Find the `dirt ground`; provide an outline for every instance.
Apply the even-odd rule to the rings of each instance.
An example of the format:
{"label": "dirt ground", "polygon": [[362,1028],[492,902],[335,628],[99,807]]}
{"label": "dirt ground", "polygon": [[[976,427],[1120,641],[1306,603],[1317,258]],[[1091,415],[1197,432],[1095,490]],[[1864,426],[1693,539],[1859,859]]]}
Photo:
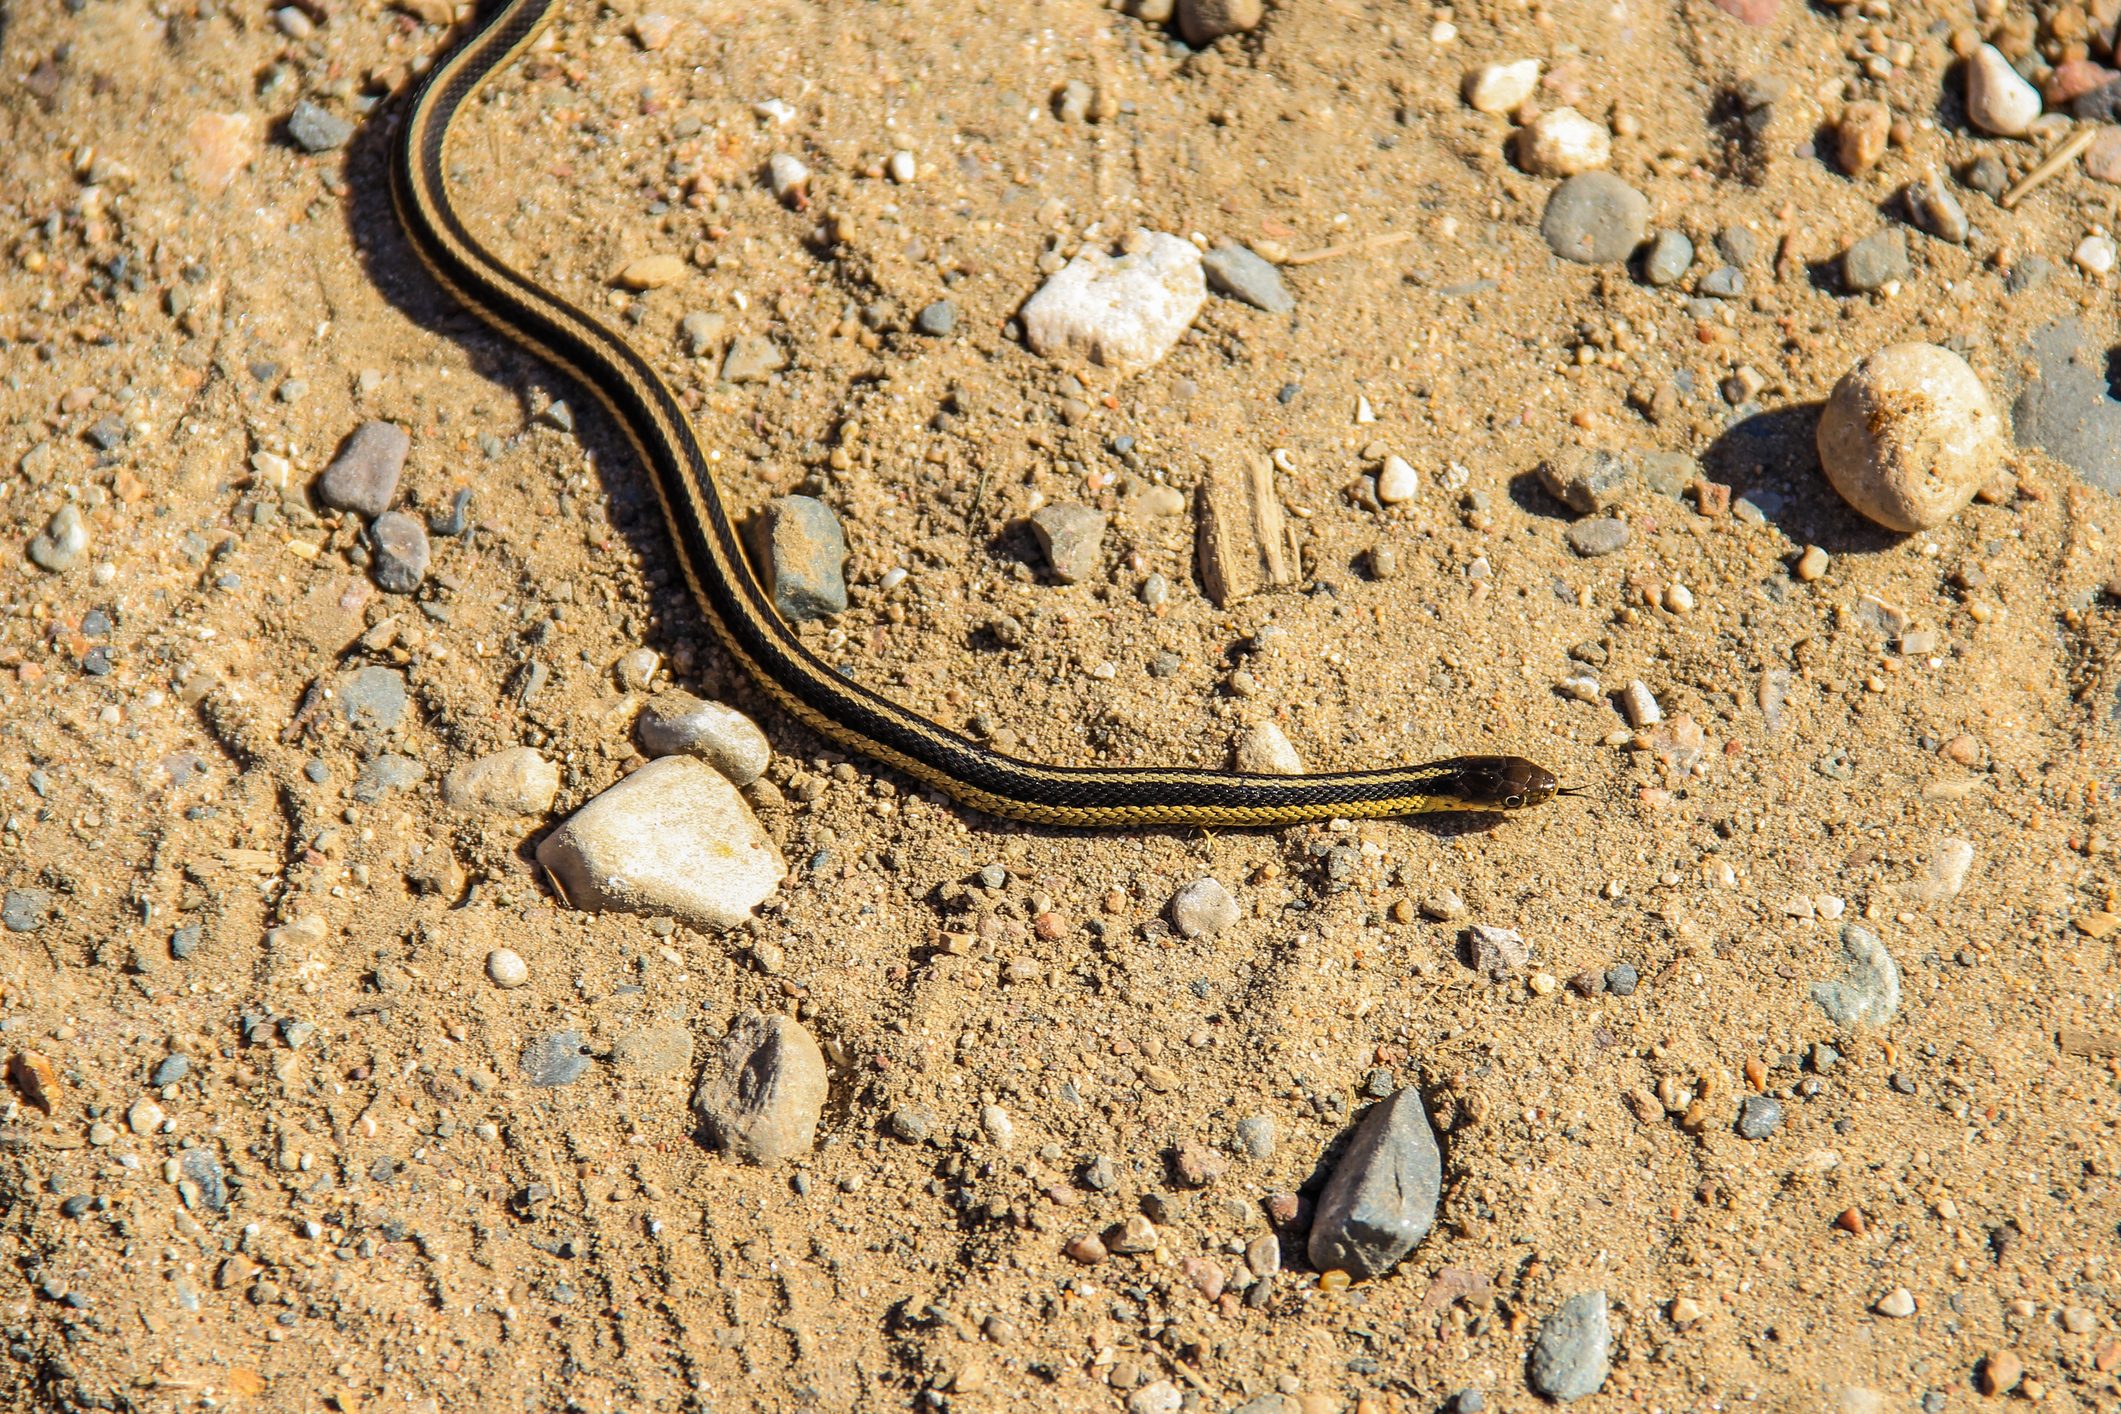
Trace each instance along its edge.
{"label": "dirt ground", "polygon": [[[1905,338],[1950,343],[2009,407],[2031,332],[2070,314],[2108,348],[2114,285],[2069,263],[2121,192],[2069,169],[2009,210],[1955,186],[1977,230],[1963,246],[1911,232],[1912,270],[1890,290],[1851,295],[1830,272],[1843,246],[1902,218],[1895,191],[1991,153],[2022,174],[2040,149],[1971,132],[1959,107],[1955,30],[2057,47],[2086,17],[1921,3],[1753,6],[1754,26],[1705,3],[1285,3],[1204,51],[1095,3],[576,5],[468,117],[455,168],[468,218],[525,271],[607,316],[683,390],[738,506],[803,489],[846,524],[853,607],[806,634],[901,702],[1050,762],[1221,764],[1251,724],[1277,723],[1314,770],[1496,750],[1534,756],[1591,793],[1509,819],[1225,832],[1066,833],[997,823],[821,747],[723,662],[685,588],[627,443],[577,392],[430,286],[390,219],[381,155],[408,76],[451,42],[445,1],[315,0],[287,13],[208,0],[76,0],[0,8],[0,881],[12,900],[0,947],[0,1324],[6,1409],[1433,1410],[1465,1389],[1523,1410],[1533,1336],[1569,1295],[1608,1293],[1613,1367],[1594,1409],[2121,1408],[2121,1018],[2116,1018],[2114,500],[2035,450],[1944,526],[1890,536],[1837,500],[1810,449],[1818,402],[1857,357]],[[721,935],[565,906],[530,857],[553,823],[639,764],[618,660],[646,646],[670,683],[748,710],[769,733],[785,805],[759,812],[793,872],[749,927]],[[1743,297],[1713,302],[1549,255],[1539,221],[1552,182],[1511,164],[1510,123],[1460,99],[1469,69],[1529,56],[1562,101],[1616,130],[1611,167],[1704,252],[1735,227],[1757,236]],[[1287,255],[1293,315],[1214,297],[1170,356],[1127,381],[1035,357],[1010,323],[1048,265],[1141,227]],[[1340,1290],[1306,1262],[1302,1234],[1336,1146],[1372,1095],[1409,1083],[1427,1096],[1445,1156],[1437,1226],[1389,1278]],[[702,1144],[688,1102],[696,1056],[745,1010],[798,1015],[826,1047],[832,1092],[814,1152],[779,1169],[737,1165]],[[1195,575],[1193,511],[1150,516],[1130,491],[1278,449],[1277,488],[1302,537],[1301,583],[1216,609]],[[470,519],[410,599],[371,586],[359,526],[306,494],[343,437],[373,417],[411,432],[402,503],[437,517],[468,487]],[[1623,500],[1627,548],[1585,559],[1532,470],[1568,445],[1694,459]],[[452,813],[437,788],[452,766],[526,744],[561,768],[549,818]],[[1898,1015],[1849,1031],[1814,1003],[1858,920],[1899,965]],[[1102,575],[1054,583],[1024,520],[1055,500],[1110,509]],[[734,385],[679,341],[694,311],[783,351],[784,372]],[[393,726],[300,709],[364,665],[401,673],[411,703]],[[1832,123],[1859,96],[1905,120],[1877,169],[1852,179],[1830,161]],[[1236,895],[1238,923],[1191,941],[1167,926],[1171,895],[1205,875]],[[592,1062],[571,1086],[526,1085],[523,1045],[572,1027]],[[1470,924],[1518,929],[1532,959],[1492,978],[1462,960]],[[1143,1214],[1157,1248],[1080,1266],[1063,1246]],[[25,552],[66,503],[85,517],[86,553],[55,574]],[[285,124],[300,100],[356,125],[344,145],[307,153]],[[1419,495],[1381,509],[1363,485],[1389,451],[1420,472]],[[761,172],[776,151],[813,169],[804,210],[776,200]],[[613,275],[651,253],[687,261],[679,283],[633,295]],[[1733,1123],[1752,1095],[1780,1096],[1780,1125],[1750,1140]],[[1638,734],[1614,704],[1639,679],[1665,714]],[[1189,1143],[1228,1160],[1202,1188],[1173,1164]],[[1244,1252],[1273,1232],[1284,1269],[1253,1282]],[[527,961],[527,986],[487,980],[496,946]],[[363,777],[386,752],[418,767],[394,790]],[[947,297],[955,331],[917,333],[915,314]]]}

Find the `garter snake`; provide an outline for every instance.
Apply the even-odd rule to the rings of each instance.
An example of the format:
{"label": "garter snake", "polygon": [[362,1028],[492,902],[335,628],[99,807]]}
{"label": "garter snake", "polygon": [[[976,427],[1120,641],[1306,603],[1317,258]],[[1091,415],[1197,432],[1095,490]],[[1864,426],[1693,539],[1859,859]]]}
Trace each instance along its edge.
{"label": "garter snake", "polygon": [[828,740],[893,767],[968,806],[997,816],[1057,826],[1277,825],[1336,817],[1384,817],[1453,810],[1510,811],[1542,803],[1558,792],[1554,776],[1533,762],[1511,756],[1474,756],[1373,770],[1288,776],[1191,769],[1063,767],[1027,762],[988,749],[850,680],[815,655],[779,615],[754,572],[695,430],[673,389],[644,357],[596,318],[504,263],[470,232],[453,202],[445,174],[452,130],[467,103],[541,33],[557,0],[501,0],[425,76],[393,139],[389,168],[394,209],[412,246],[436,280],[464,306],[592,392],[632,443],[653,482],[690,587],[726,649],[789,714]]}

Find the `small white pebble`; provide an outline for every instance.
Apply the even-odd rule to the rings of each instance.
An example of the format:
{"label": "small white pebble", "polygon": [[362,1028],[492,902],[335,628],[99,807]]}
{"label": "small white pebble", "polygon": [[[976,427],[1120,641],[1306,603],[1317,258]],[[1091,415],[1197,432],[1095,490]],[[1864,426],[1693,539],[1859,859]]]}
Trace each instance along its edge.
{"label": "small white pebble", "polygon": [[783,100],[773,98],[754,103],[751,108],[755,116],[762,120],[784,125],[794,120],[796,113],[795,109]]}
{"label": "small white pebble", "polygon": [[1875,1308],[1880,1315],[1895,1319],[1903,1319],[1914,1314],[1917,1308],[1913,1294],[1906,1287],[1896,1287],[1878,1301]]}
{"label": "small white pebble", "polygon": [[1631,725],[1639,729],[1663,721],[1663,713],[1653,694],[1641,680],[1631,680],[1622,693],[1622,709]]}
{"label": "small white pebble", "polygon": [[893,152],[888,162],[888,170],[892,180],[900,184],[911,184],[917,175],[917,163],[913,153],[907,150],[901,149]]}
{"label": "small white pebble", "polygon": [[2114,270],[2117,260],[2117,246],[2113,239],[2104,235],[2093,235],[2087,237],[2077,245],[2072,255],[2073,262],[2088,273],[2104,276]]}
{"label": "small white pebble", "polygon": [[981,1120],[982,1128],[997,1147],[1007,1150],[1013,1142],[1015,1132],[1013,1122],[1007,1111],[998,1105],[987,1105],[982,1109]]}
{"label": "small white pebble", "polygon": [[1439,20],[1432,26],[1429,37],[1432,43],[1439,45],[1448,45],[1455,41],[1459,32],[1453,22],[1446,20]]}
{"label": "small white pebble", "polygon": [[1413,499],[1419,492],[1420,486],[1418,474],[1408,462],[1396,455],[1387,455],[1377,476],[1377,496],[1379,501],[1388,505],[1399,504]]}
{"label": "small white pebble", "polygon": [[1694,595],[1684,586],[1676,583],[1665,588],[1662,598],[1663,606],[1667,611],[1676,615],[1683,615],[1691,613],[1695,606]]}
{"label": "small white pebble", "polygon": [[490,951],[486,960],[486,971],[491,981],[496,985],[505,989],[510,989],[524,985],[528,979],[528,969],[523,959],[511,949],[502,948]]}
{"label": "small white pebble", "polygon": [[1604,698],[1603,690],[1597,679],[1586,675],[1563,678],[1557,685],[1565,696],[1587,703],[1596,704]]}
{"label": "small white pebble", "polygon": [[1493,114],[1506,113],[1517,108],[1530,97],[1539,79],[1540,63],[1536,58],[1506,63],[1489,64],[1467,75],[1463,90],[1466,103],[1477,111]]}

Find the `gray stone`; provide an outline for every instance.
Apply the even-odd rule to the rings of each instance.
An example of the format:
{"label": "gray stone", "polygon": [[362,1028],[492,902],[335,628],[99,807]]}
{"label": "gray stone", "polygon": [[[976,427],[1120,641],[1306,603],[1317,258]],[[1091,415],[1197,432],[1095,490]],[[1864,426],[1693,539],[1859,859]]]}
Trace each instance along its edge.
{"label": "gray stone", "polygon": [[1541,233],[1554,255],[1587,265],[1625,262],[1645,238],[1650,206],[1642,194],[1608,171],[1591,171],[1572,176],[1558,185],[1550,195],[1542,218]]}
{"label": "gray stone", "polygon": [[1569,1402],[1597,1392],[1608,1378],[1611,1334],[1606,1293],[1601,1289],[1572,1296],[1541,1326],[1528,1362],[1528,1380],[1535,1392],[1558,1402]]}
{"label": "gray stone", "polygon": [[79,562],[90,544],[87,526],[77,507],[70,502],[59,508],[49,519],[43,531],[32,539],[28,547],[28,556],[38,567],[52,573],[63,573]]}
{"label": "gray stone", "polygon": [[533,747],[519,746],[486,755],[452,769],[442,783],[442,798],[451,808],[470,814],[489,817],[520,817],[542,815],[551,809],[559,788],[559,770]]}
{"label": "gray stone", "polygon": [[1276,1125],[1271,1115],[1255,1114],[1241,1119],[1236,1126],[1236,1136],[1239,1147],[1246,1156],[1254,1160],[1269,1159],[1275,1151],[1277,1139]]}
{"label": "gray stone", "polygon": [[1642,456],[1642,472],[1645,485],[1655,493],[1674,498],[1680,497],[1688,487],[1701,478],[1701,465],[1691,456],[1682,452],[1651,452]]}
{"label": "gray stone", "polygon": [[1716,247],[1729,264],[1742,269],[1750,267],[1759,257],[1761,249],[1760,237],[1751,229],[1740,224],[1723,229],[1716,237]]}
{"label": "gray stone", "polygon": [[183,1151],[179,1158],[179,1193],[187,1208],[194,1210],[202,1207],[214,1213],[225,1213],[229,1205],[229,1191],[222,1165],[214,1153],[204,1147],[195,1147]]}
{"label": "gray stone", "polygon": [[787,368],[787,355],[771,338],[763,336],[741,336],[730,342],[720,375],[722,379],[733,384],[764,382],[773,374]]}
{"label": "gray stone", "polygon": [[920,333],[931,337],[946,337],[954,331],[957,320],[957,311],[950,300],[939,300],[931,303],[919,311],[914,322],[915,329]]}
{"label": "gray stone", "polygon": [[2013,295],[2025,293],[2041,286],[2056,273],[2057,267],[2051,262],[2037,255],[2026,255],[2011,263],[2004,281],[2006,292]]}
{"label": "gray stone", "polygon": [[1841,255],[1843,283],[1850,291],[1864,293],[1877,291],[1891,281],[1908,279],[1911,271],[1904,228],[1895,226],[1883,229],[1849,246]]}
{"label": "gray stone", "polygon": [[1643,269],[1645,281],[1654,287],[1668,287],[1682,279],[1693,264],[1696,248],[1686,235],[1676,230],[1665,230],[1658,233],[1645,256]]}
{"label": "gray stone", "polygon": [[2013,432],[2019,446],[2037,449],[2070,466],[2087,483],[2110,494],[2121,494],[2121,403],[2109,395],[2106,352],[2100,344],[2086,339],[2082,325],[2074,318],[2066,318],[2036,331],[2030,339],[2032,359],[2038,371],[2025,384],[2013,407]]}
{"label": "gray stone", "polygon": [[1635,992],[1639,984],[1639,973],[1633,965],[1622,961],[1607,969],[1605,976],[1606,992],[1618,996],[1629,996]]}
{"label": "gray stone", "polygon": [[787,875],[786,863],[733,784],[707,764],[689,756],[667,756],[646,765],[594,797],[537,845],[536,858],[553,876],[572,907],[593,911],[609,910],[674,917],[694,927],[718,931],[741,925]]}
{"label": "gray stone", "polygon": [[1742,1102],[1735,1127],[1741,1137],[1750,1140],[1764,1140],[1782,1124],[1783,1112],[1781,1105],[1771,1095],[1748,1095]]}
{"label": "gray stone", "polygon": [[722,349],[727,323],[726,316],[717,312],[695,311],[684,316],[680,323],[680,339],[689,356],[705,357]]}
{"label": "gray stone", "polygon": [[691,1103],[712,1146],[742,1159],[765,1166],[809,1152],[829,1089],[824,1060],[816,1041],[804,1027],[787,1016],[750,1013],[739,1016],[708,1061]]}
{"label": "gray stone", "polygon": [[425,779],[426,768],[415,759],[394,753],[382,753],[365,763],[351,790],[352,797],[358,802],[372,804],[394,791],[413,789]]}
{"label": "gray stone", "polygon": [[886,1123],[893,1136],[907,1143],[920,1143],[928,1138],[933,1128],[933,1114],[926,1106],[915,1104],[906,1104],[895,1109]]}
{"label": "gray stone", "polygon": [[1107,518],[1104,513],[1076,504],[1060,503],[1043,507],[1031,516],[1031,527],[1056,578],[1063,583],[1079,583],[1094,577],[1102,567],[1102,538],[1106,530]]}
{"label": "gray stone", "polygon": [[335,690],[339,710],[348,724],[358,731],[376,734],[387,733],[399,725],[409,704],[403,672],[378,665],[370,665],[341,675],[336,679]]}
{"label": "gray stone", "polygon": [[187,1056],[180,1054],[170,1054],[158,1063],[150,1077],[150,1085],[159,1088],[179,1083],[190,1073],[191,1064]]}
{"label": "gray stone", "polygon": [[751,526],[752,551],[779,614],[793,624],[844,613],[849,603],[843,569],[848,555],[844,533],[834,512],[823,502],[810,497],[790,495],[769,500]]}
{"label": "gray stone", "polygon": [[385,420],[363,423],[350,434],[315,483],[315,498],[325,506],[373,518],[390,509],[411,444],[407,431]]}
{"label": "gray stone", "polygon": [[2121,78],[2116,78],[2073,99],[2071,105],[2072,116],[2084,121],[2106,124],[2121,122]]}
{"label": "gray stone", "polygon": [[644,753],[651,757],[686,755],[706,761],[737,787],[747,786],[763,775],[771,759],[770,744],[761,729],[746,715],[719,703],[703,700],[683,691],[668,691],[648,701],[635,721],[635,734]]}
{"label": "gray stone", "polygon": [[1318,1271],[1342,1270],[1358,1280],[1382,1277],[1410,1252],[1432,1226],[1441,1189],[1441,1157],[1419,1092],[1409,1087],[1373,1106],[1361,1120],[1319,1198],[1306,1249]]}
{"label": "gray stone", "polygon": [[375,518],[369,530],[374,552],[372,574],[376,585],[387,593],[410,594],[419,588],[429,567],[431,551],[425,526],[416,516],[388,510]]}
{"label": "gray stone", "polygon": [[1182,936],[1188,939],[1214,935],[1235,924],[1241,916],[1240,908],[1222,884],[1212,878],[1203,878],[1183,886],[1173,897],[1169,905],[1172,922]]}
{"label": "gray stone", "polygon": [[169,942],[169,950],[173,959],[181,961],[189,958],[195,954],[203,938],[203,926],[198,924],[189,924],[173,930]]}
{"label": "gray stone", "polygon": [[1572,550],[1583,558],[1594,558],[1615,553],[1626,548],[1631,538],[1629,527],[1625,522],[1609,517],[1599,517],[1578,522],[1569,526],[1564,535]]}
{"label": "gray stone", "polygon": [[1842,952],[1848,966],[1841,980],[1813,984],[1810,997],[1837,1024],[1850,1028],[1862,1024],[1882,1026],[1892,1021],[1900,1001],[1900,984],[1897,966],[1879,938],[1860,925],[1849,923],[1841,929]]}
{"label": "gray stone", "polygon": [[1961,179],[1968,188],[1981,193],[1992,200],[1999,198],[2010,185],[2009,173],[2002,162],[1992,154],[1984,154],[1968,165]]}
{"label": "gray stone", "polygon": [[1548,493],[1576,512],[1587,515],[1607,509],[1623,497],[1632,478],[1633,469],[1628,458],[1608,450],[1567,447],[1541,462],[1536,474]]}
{"label": "gray stone", "polygon": [[113,451],[125,441],[127,434],[126,423],[114,413],[107,413],[98,419],[85,430],[84,437],[100,451]]}
{"label": "gray stone", "polygon": [[1745,291],[1744,273],[1734,266],[1727,265],[1718,268],[1705,275],[1697,285],[1698,292],[1704,296],[1721,299],[1733,299],[1741,297]]}
{"label": "gray stone", "polygon": [[554,1088],[574,1083],[590,1068],[587,1048],[579,1031],[568,1029],[533,1038],[523,1049],[519,1058],[519,1069],[529,1084],[539,1088]]}
{"label": "gray stone", "polygon": [[647,1026],[622,1034],[613,1045],[613,1066],[619,1073],[641,1078],[688,1072],[693,1064],[694,1044],[691,1032],[681,1025]]}
{"label": "gray stone", "polygon": [[296,104],[286,120],[286,130],[289,137],[306,152],[314,154],[335,150],[346,145],[354,131],[353,124],[306,100]]}
{"label": "gray stone", "polygon": [[1276,267],[1245,246],[1224,243],[1202,256],[1202,269],[1211,290],[1271,313],[1280,314],[1293,310],[1294,301]]}
{"label": "gray stone", "polygon": [[7,891],[0,905],[0,925],[11,933],[35,933],[45,925],[51,906],[51,896],[47,890],[15,888]]}
{"label": "gray stone", "polygon": [[1964,244],[1972,229],[1964,210],[1936,172],[1932,171],[1923,180],[1910,183],[1904,190],[1903,197],[1911,218],[1916,225],[1935,237],[1949,242]]}

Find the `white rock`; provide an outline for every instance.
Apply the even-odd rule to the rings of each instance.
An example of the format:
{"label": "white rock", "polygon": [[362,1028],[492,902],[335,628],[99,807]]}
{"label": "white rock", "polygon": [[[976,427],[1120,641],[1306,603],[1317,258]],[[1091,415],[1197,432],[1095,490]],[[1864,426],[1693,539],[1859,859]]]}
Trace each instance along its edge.
{"label": "white rock", "polygon": [[1236,923],[1241,915],[1237,903],[1220,883],[1212,878],[1203,878],[1181,888],[1173,897],[1170,908],[1173,923],[1184,938],[1211,936]]}
{"label": "white rock", "polygon": [[983,1107],[981,1118],[982,1129],[997,1147],[1006,1150],[1012,1146],[1015,1135],[1014,1124],[1008,1112],[999,1105],[990,1104]]}
{"label": "white rock", "polygon": [[1946,837],[1938,842],[1925,877],[1903,886],[1905,896],[1919,902],[1940,902],[1954,897],[1961,891],[1974,858],[1974,846],[1966,840]]}
{"label": "white rock", "polygon": [[2072,257],[2074,263],[2088,273],[2102,276],[2113,271],[2117,260],[2117,246],[2115,241],[2107,236],[2095,234],[2087,237],[2075,247]]}
{"label": "white rock", "polygon": [[538,846],[537,856],[575,908],[669,915],[698,928],[720,930],[739,925],[788,873],[779,851],[757,822],[734,785],[706,763],[688,756],[668,756],[650,763],[590,800]]}
{"label": "white rock", "polygon": [[1641,680],[1631,680],[1623,691],[1621,706],[1631,725],[1639,729],[1663,721],[1663,713],[1654,695]]}
{"label": "white rock", "polygon": [[917,173],[917,161],[913,153],[903,148],[893,152],[888,162],[888,171],[893,181],[900,184],[910,184],[915,180]]}
{"label": "white rock", "polygon": [[1906,532],[1934,527],[1952,518],[1995,473],[2006,450],[2003,425],[1980,378],[1958,354],[1933,344],[1909,343],[1888,346],[1868,356],[1836,384],[1818,424],[1815,440],[1825,473],[1843,499],[1868,518],[1889,529]]}
{"label": "white rock", "polygon": [[490,951],[486,958],[485,967],[488,977],[495,985],[505,989],[511,989],[524,985],[528,979],[527,965],[519,954],[510,949],[502,948]]}
{"label": "white rock", "polygon": [[1386,456],[1377,476],[1376,491],[1379,502],[1387,505],[1398,504],[1414,499],[1419,493],[1420,488],[1418,472],[1405,460],[1395,454]]}
{"label": "white rock", "polygon": [[1512,62],[1488,64],[1466,75],[1463,91],[1466,102],[1477,111],[1493,114],[1507,113],[1517,108],[1530,98],[1539,79],[1540,63],[1537,59],[1525,59]]}
{"label": "white rock", "polygon": [[1239,771],[1263,774],[1292,775],[1305,775],[1305,766],[1299,754],[1280,727],[1272,722],[1262,721],[1251,726],[1238,738],[1233,749],[1233,766]]}
{"label": "white rock", "polygon": [[159,1129],[166,1118],[165,1113],[155,1101],[149,1098],[140,1098],[130,1107],[127,1114],[127,1124],[136,1135],[150,1135]]}
{"label": "white rock", "polygon": [[519,747],[488,755],[452,770],[442,784],[443,799],[453,808],[475,814],[529,816],[549,812],[559,787],[558,769],[533,748]]}
{"label": "white rock", "polygon": [[652,698],[643,708],[635,724],[636,736],[644,752],[651,757],[683,755],[706,760],[738,787],[749,785],[763,774],[771,760],[770,744],[761,729],[742,713],[718,703],[703,700],[681,691],[670,691]]}
{"label": "white rock", "polygon": [[791,154],[775,153],[769,158],[768,169],[769,182],[777,198],[787,205],[800,205],[805,198],[811,174],[806,164]]}
{"label": "white rock", "polygon": [[1607,129],[1567,106],[1542,113],[1520,132],[1517,139],[1518,164],[1532,176],[1565,177],[1606,166],[1610,159],[1611,141]]}
{"label": "white rock", "polygon": [[1024,306],[1020,317],[1032,351],[1055,360],[1081,359],[1127,375],[1153,365],[1166,354],[1191,323],[1208,295],[1199,250],[1187,241],[1164,233],[1137,232],[1128,254],[1116,258],[1096,249],[1085,249],[1045,283]]}
{"label": "white rock", "polygon": [[2020,75],[1993,45],[1982,44],[1975,52],[1968,65],[1966,103],[1969,120],[1986,132],[2004,136],[2023,136],[2043,111],[2040,93]]}
{"label": "white rock", "polygon": [[1563,678],[1557,685],[1564,695],[1582,702],[1596,704],[1603,700],[1604,694],[1600,683],[1596,678],[1588,675],[1577,675]]}
{"label": "white rock", "polygon": [[1894,1288],[1877,1302],[1875,1308],[1878,1314],[1895,1319],[1903,1319],[1914,1314],[1917,1308],[1913,1294],[1905,1286]]}

